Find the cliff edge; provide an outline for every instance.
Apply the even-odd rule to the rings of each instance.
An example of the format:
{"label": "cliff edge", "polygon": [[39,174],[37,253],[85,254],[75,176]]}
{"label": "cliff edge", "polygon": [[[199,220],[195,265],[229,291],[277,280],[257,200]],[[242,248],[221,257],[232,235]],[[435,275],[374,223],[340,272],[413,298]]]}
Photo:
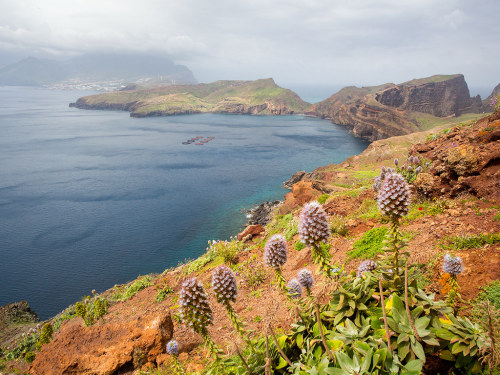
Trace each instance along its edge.
{"label": "cliff edge", "polygon": [[374,140],[407,134],[417,131],[426,130],[425,120],[429,115],[442,118],[458,116],[465,113],[478,113],[483,111],[481,100],[479,96],[471,98],[468,87],[462,74],[455,75],[436,75],[428,78],[416,79],[396,85],[391,83],[369,87],[347,87],[325,100],[310,107],[306,112],[307,114],[330,119],[335,123],[349,127],[356,136]]}

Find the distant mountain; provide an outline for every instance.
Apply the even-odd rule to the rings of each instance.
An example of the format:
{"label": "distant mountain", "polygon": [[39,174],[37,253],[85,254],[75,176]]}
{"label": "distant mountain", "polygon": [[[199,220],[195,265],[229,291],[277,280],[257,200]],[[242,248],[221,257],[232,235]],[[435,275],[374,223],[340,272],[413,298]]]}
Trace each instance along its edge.
{"label": "distant mountain", "polygon": [[293,91],[279,87],[272,78],[253,81],[218,81],[208,84],[186,85],[175,85],[144,89],[129,89],[121,91],[83,97],[78,99],[76,103],[71,103],[70,106],[85,109],[122,110],[131,112],[131,117],[161,116],[181,114],[213,112],[211,113],[262,114],[283,115],[303,112],[310,104],[303,101]]}
{"label": "distant mountain", "polygon": [[355,135],[372,140],[376,140],[410,133],[427,129],[429,125],[438,122],[436,118],[451,117],[458,116],[465,113],[478,113],[483,111],[480,96],[471,98],[468,87],[462,74],[455,75],[436,75],[431,77],[416,79],[396,85],[392,83],[369,87],[347,87],[323,101],[314,105],[306,111],[307,114],[331,119],[334,123],[348,126]]}
{"label": "distant mountain", "polygon": [[64,81],[77,80],[86,82],[107,81],[115,81],[132,82],[149,79],[160,81],[164,84],[177,83],[197,83],[192,73],[185,65],[177,65],[169,58],[143,54],[121,53],[94,53],[75,57],[62,62],[29,57],[16,63],[0,68],[0,84],[7,85],[25,85],[32,86],[49,85]]}

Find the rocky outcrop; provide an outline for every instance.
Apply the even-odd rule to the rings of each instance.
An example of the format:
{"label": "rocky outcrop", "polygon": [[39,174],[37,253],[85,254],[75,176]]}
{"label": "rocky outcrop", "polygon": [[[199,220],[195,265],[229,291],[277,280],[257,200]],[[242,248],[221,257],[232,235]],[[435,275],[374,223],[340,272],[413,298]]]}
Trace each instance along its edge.
{"label": "rocky outcrop", "polygon": [[173,324],[169,311],[162,310],[155,313],[150,313],[133,320],[122,322],[105,324],[101,322],[89,327],[85,327],[79,318],[72,320],[62,334],[56,334],[54,340],[42,347],[28,373],[39,375],[76,374],[108,375],[128,373],[147,364],[155,364],[158,356],[164,353],[166,344],[173,337]]}
{"label": "rocky outcrop", "polygon": [[250,240],[256,236],[260,235],[261,233],[265,232],[265,228],[261,224],[258,224],[254,225],[250,225],[246,227],[243,231],[238,234],[238,240],[241,241],[245,242],[249,240]]}
{"label": "rocky outcrop", "polygon": [[471,98],[467,84],[464,79],[463,75],[458,75],[449,79],[435,82],[434,81],[422,83],[419,80],[407,82],[397,86],[389,88],[375,94],[375,100],[380,103],[389,107],[397,108],[398,110],[419,112],[431,114],[437,117],[457,116],[463,113],[470,112],[479,112],[481,109],[481,100],[479,96]]}
{"label": "rocky outcrop", "polygon": [[389,84],[373,87],[347,87],[322,102],[315,104],[307,110],[306,114],[329,118],[334,123],[347,126],[356,136],[368,139],[372,141],[407,134],[421,130],[416,112],[431,114],[438,117],[455,116],[467,112],[478,112],[482,111],[482,105],[479,97],[470,98],[469,91],[463,75],[454,75],[452,76],[437,76],[406,82],[399,85]]}
{"label": "rocky outcrop", "polygon": [[40,320],[35,312],[30,308],[29,304],[25,301],[20,302],[12,303],[0,307],[0,328],[2,325],[26,323],[35,323],[40,322]]}
{"label": "rocky outcrop", "polygon": [[256,225],[258,224],[263,225],[267,225],[271,221],[272,217],[272,213],[274,209],[278,206],[282,204],[282,201],[276,200],[278,201],[265,202],[252,209],[247,211],[248,216],[249,218],[248,223],[251,225]]}
{"label": "rocky outcrop", "polygon": [[411,152],[420,154],[427,159],[431,160],[432,169],[415,182],[416,187],[426,195],[432,197],[450,196],[454,197],[462,193],[469,193],[480,198],[493,199],[500,199],[500,149],[498,145],[500,138],[500,110],[492,115],[481,119],[470,127],[457,127],[447,134],[442,135],[436,139],[422,144],[413,145]]}

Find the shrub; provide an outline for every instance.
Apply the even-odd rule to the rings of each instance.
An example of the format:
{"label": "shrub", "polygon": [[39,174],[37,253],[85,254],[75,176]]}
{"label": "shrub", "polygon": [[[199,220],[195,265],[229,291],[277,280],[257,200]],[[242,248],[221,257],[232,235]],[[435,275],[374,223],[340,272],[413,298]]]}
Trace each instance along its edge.
{"label": "shrub", "polygon": [[330,196],[329,194],[323,194],[317,198],[317,200],[320,204],[324,204],[326,201]]}
{"label": "shrub", "polygon": [[500,242],[500,233],[495,233],[491,234],[481,234],[473,236],[469,235],[458,236],[450,237],[446,238],[444,244],[441,246],[446,249],[459,250],[476,248],[480,248],[486,244],[490,244],[491,245]]}
{"label": "shrub", "polygon": [[108,302],[105,298],[94,296],[96,297],[85,296],[82,301],[75,304],[75,311],[76,315],[81,317],[84,321],[85,326],[90,326],[94,324],[98,320],[103,317],[107,312],[108,306]]}
{"label": "shrub", "polygon": [[212,258],[222,257],[225,263],[228,264],[234,263],[236,259],[238,254],[241,250],[244,245],[235,238],[231,238],[230,241],[208,241],[209,247],[207,249],[207,253],[210,253]]}
{"label": "shrub", "polygon": [[376,227],[378,228],[373,228],[364,233],[362,237],[354,242],[353,249],[347,253],[350,259],[356,258],[369,259],[374,258],[377,253],[382,253],[383,243],[388,231],[387,227]]}
{"label": "shrub", "polygon": [[500,310],[500,280],[495,280],[482,288],[482,292],[478,296],[476,300],[479,302],[487,300],[497,309]]}
{"label": "shrub", "polygon": [[347,219],[344,217],[336,214],[331,217],[330,221],[330,225],[331,233],[334,235],[338,235],[344,237],[347,235],[349,230],[347,224]]}
{"label": "shrub", "polygon": [[150,286],[151,286],[152,277],[149,275],[140,277],[136,280],[128,284],[124,287],[118,288],[112,296],[111,299],[115,301],[126,301],[134,296],[140,291]]}
{"label": "shrub", "polygon": [[31,350],[30,352],[27,352],[24,357],[25,361],[30,364],[31,363],[34,361],[35,357],[35,352],[34,354]]}
{"label": "shrub", "polygon": [[49,323],[47,323],[43,325],[40,336],[36,344],[37,350],[40,350],[42,346],[43,345],[50,342],[51,338],[52,340],[53,329],[52,325]]}
{"label": "shrub", "polygon": [[297,240],[294,246],[295,250],[300,251],[305,248],[306,248],[306,246],[302,241],[298,240]]}
{"label": "shrub", "polygon": [[261,284],[268,278],[268,274],[261,260],[255,255],[248,260],[242,263],[235,269],[235,273],[238,278],[247,286],[254,289]]}
{"label": "shrub", "polygon": [[173,289],[168,285],[167,284],[165,279],[163,282],[163,287],[161,284],[157,285],[157,294],[155,298],[155,301],[159,303],[166,299],[168,295],[174,293]]}

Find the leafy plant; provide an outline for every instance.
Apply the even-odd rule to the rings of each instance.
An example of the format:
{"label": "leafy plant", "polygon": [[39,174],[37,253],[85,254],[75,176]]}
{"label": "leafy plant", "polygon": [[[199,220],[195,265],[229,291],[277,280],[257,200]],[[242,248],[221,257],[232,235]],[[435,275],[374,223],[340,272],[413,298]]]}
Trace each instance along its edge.
{"label": "leafy plant", "polygon": [[207,250],[207,253],[211,254],[211,258],[222,257],[226,264],[232,264],[236,259],[238,254],[241,250],[244,245],[235,238],[231,238],[230,241],[208,241],[209,247]]}
{"label": "leafy plant", "polygon": [[493,233],[489,234],[469,235],[467,234],[459,236],[447,237],[442,245],[443,249],[459,250],[476,248],[480,248],[486,244],[495,244],[500,242],[500,233]]}
{"label": "leafy plant", "polygon": [[53,326],[49,323],[45,323],[42,328],[39,339],[38,340],[36,346],[37,350],[41,350],[42,345],[49,343],[52,338],[53,330]]}
{"label": "leafy plant", "polygon": [[362,237],[354,242],[353,246],[353,250],[347,252],[348,256],[352,259],[358,258],[365,259],[370,259],[374,258],[376,254],[381,253],[383,248],[383,244],[389,230],[385,227],[377,227],[369,230],[364,233]]}
{"label": "leafy plant", "polygon": [[108,310],[108,301],[104,298],[96,296],[92,297],[88,296],[83,298],[81,302],[77,302],[75,305],[75,309],[76,315],[81,317],[84,320],[85,326],[90,326],[92,325],[106,314]]}
{"label": "leafy plant", "polygon": [[344,237],[348,234],[349,230],[347,224],[347,220],[345,217],[338,215],[334,214],[330,219],[330,227],[332,235],[338,235]]}
{"label": "leafy plant", "polygon": [[163,285],[159,284],[157,286],[157,294],[155,298],[155,301],[159,303],[166,299],[168,295],[174,293],[174,291],[166,282],[166,280],[163,280]]}
{"label": "leafy plant", "polygon": [[235,269],[235,273],[238,278],[247,286],[254,289],[263,283],[269,277],[267,272],[261,260],[255,255],[246,261],[238,265]]}
{"label": "leafy plant", "polygon": [[317,200],[320,204],[324,204],[326,201],[330,196],[329,194],[323,194],[317,198]]}
{"label": "leafy plant", "polygon": [[128,300],[134,296],[140,291],[152,285],[152,277],[149,275],[140,277],[136,280],[128,284],[124,287],[118,287],[114,293],[111,297],[112,300],[117,301],[124,301]]}

